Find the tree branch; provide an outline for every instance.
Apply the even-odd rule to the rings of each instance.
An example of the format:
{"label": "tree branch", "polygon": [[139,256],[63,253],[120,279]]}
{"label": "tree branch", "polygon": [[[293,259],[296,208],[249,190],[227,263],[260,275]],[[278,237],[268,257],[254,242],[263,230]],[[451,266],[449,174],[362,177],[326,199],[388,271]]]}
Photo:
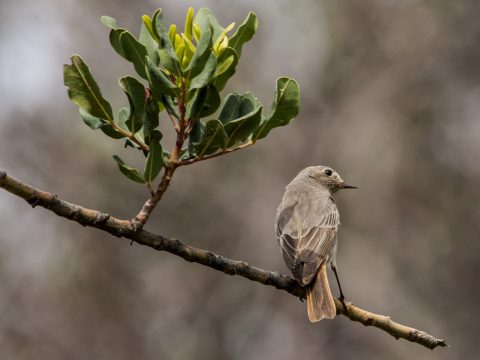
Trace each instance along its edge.
{"label": "tree branch", "polygon": [[178,166],[180,166],[189,165],[197,162],[206,160],[220,156],[239,150],[246,148],[255,144],[253,141],[248,141],[250,142],[245,143],[234,148],[231,148],[223,150],[223,151],[201,157],[196,157],[192,159],[185,160],[179,161],[177,162]]}
{"label": "tree branch", "polygon": [[[69,203],[50,193],[39,190],[8,176],[5,171],[0,170],[0,187],[11,193],[24,199],[33,207],[40,206],[45,208],[60,216],[77,222],[85,226],[95,227],[118,237],[123,237],[160,251],[166,251],[181,257],[187,261],[201,264],[223,272],[229,275],[238,275],[265,285],[269,285],[288,292],[293,295],[301,298],[305,298],[305,290],[293,278],[274,272],[268,271],[252,266],[245,262],[228,259],[208,251],[189,246],[177,240],[154,234],[144,230],[136,231],[132,230],[129,220],[116,219],[108,214]],[[346,303],[346,310],[339,300],[335,299],[337,313],[344,315],[353,321],[359,322],[366,326],[373,326],[385,331],[397,339],[403,338],[411,342],[417,343],[431,349],[448,346],[444,340],[438,339],[427,333],[392,321],[389,317],[372,313],[357,307],[350,303]]]}

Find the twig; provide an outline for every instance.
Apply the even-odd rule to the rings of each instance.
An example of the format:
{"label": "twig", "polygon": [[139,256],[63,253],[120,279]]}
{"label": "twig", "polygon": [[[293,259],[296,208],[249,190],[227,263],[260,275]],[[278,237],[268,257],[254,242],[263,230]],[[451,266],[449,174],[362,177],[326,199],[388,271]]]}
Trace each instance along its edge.
{"label": "twig", "polygon": [[178,166],[177,163],[184,143],[186,138],[186,128],[187,124],[185,119],[186,109],[185,105],[186,99],[186,88],[184,82],[181,85],[181,95],[178,99],[178,105],[180,113],[179,124],[176,123],[168,112],[170,118],[174,124],[177,133],[176,142],[173,149],[172,149],[169,161],[164,166],[164,173],[156,190],[152,192],[150,198],[146,201],[137,215],[130,220],[130,226],[132,230],[137,231],[141,230],[148,220],[149,217],[168,188],[169,185],[175,171]]}
{"label": "twig", "polygon": [[132,133],[123,129],[114,123],[111,123],[113,124],[109,124],[113,127],[113,129],[124,136],[129,139],[140,147],[143,151],[147,152],[149,151],[149,147],[140,140]]}
{"label": "twig", "polygon": [[201,157],[198,157],[191,159],[179,161],[177,162],[178,166],[189,165],[200,161],[207,160],[213,158],[233,152],[239,150],[246,148],[255,144],[254,143],[253,141],[248,141],[250,142],[245,143],[234,148],[226,149],[220,152],[205,156]]}
{"label": "twig", "polygon": [[[195,262],[232,275],[238,275],[265,285],[270,285],[301,298],[305,297],[305,290],[293,278],[274,272],[268,271],[252,266],[245,262],[228,259],[208,251],[189,246],[177,240],[154,234],[144,230],[136,231],[132,230],[129,221],[116,219],[108,214],[69,203],[50,193],[39,190],[8,176],[5,171],[0,170],[0,187],[13,194],[22,198],[34,207],[38,205],[47,209],[62,217],[75,221],[85,226],[95,227],[118,237],[123,237],[160,251],[166,251],[178,256],[190,262]],[[338,313],[344,315],[353,321],[359,322],[367,326],[373,326],[385,331],[397,339],[402,338],[421,345],[431,349],[448,346],[444,340],[438,339],[427,333],[392,321],[389,317],[372,313],[354,306],[350,303],[346,303],[348,308],[344,309],[342,303],[336,298],[335,302]]]}

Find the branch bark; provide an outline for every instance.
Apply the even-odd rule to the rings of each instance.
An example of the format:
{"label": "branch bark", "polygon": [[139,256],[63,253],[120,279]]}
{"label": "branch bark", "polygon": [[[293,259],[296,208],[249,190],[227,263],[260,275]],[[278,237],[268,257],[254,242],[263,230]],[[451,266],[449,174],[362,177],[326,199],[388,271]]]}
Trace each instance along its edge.
{"label": "branch bark", "polygon": [[[190,262],[195,262],[223,272],[229,275],[238,275],[263,284],[272,286],[301,298],[305,298],[305,290],[292,278],[278,273],[265,270],[252,266],[245,262],[228,259],[208,251],[186,245],[176,239],[172,239],[143,230],[135,231],[131,228],[129,220],[116,219],[108,214],[69,203],[50,193],[39,190],[23,183],[7,175],[5,171],[0,170],[0,187],[13,194],[26,200],[32,207],[39,206],[43,207],[62,217],[75,221],[83,225],[97,228],[118,237],[124,237],[142,245],[148,246],[159,251],[166,251],[178,256]],[[339,300],[335,299],[337,313],[344,315],[353,321],[359,322],[366,326],[373,326],[385,331],[397,339],[401,338],[421,345],[431,349],[448,346],[445,340],[439,339],[423,331],[394,322],[387,316],[372,313],[357,307],[347,301],[345,309]]]}

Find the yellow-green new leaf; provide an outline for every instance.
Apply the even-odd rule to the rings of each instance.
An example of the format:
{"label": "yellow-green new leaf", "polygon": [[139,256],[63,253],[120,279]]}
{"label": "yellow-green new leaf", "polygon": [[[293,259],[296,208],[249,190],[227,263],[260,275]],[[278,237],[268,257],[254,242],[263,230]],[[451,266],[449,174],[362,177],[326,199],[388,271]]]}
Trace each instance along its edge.
{"label": "yellow-green new leaf", "polygon": [[186,17],[184,31],[185,36],[190,40],[192,39],[192,27],[194,14],[194,10],[193,7],[189,7]]}

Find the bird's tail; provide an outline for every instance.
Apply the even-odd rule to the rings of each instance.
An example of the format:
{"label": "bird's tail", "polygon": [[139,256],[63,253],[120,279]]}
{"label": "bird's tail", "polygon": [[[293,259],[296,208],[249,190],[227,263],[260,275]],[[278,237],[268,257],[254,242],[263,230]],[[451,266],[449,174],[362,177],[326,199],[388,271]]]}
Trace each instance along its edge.
{"label": "bird's tail", "polygon": [[336,315],[336,307],[330,288],[328,281],[326,262],[323,262],[313,282],[307,288],[307,311],[310,322],[317,322],[325,318],[333,319]]}

